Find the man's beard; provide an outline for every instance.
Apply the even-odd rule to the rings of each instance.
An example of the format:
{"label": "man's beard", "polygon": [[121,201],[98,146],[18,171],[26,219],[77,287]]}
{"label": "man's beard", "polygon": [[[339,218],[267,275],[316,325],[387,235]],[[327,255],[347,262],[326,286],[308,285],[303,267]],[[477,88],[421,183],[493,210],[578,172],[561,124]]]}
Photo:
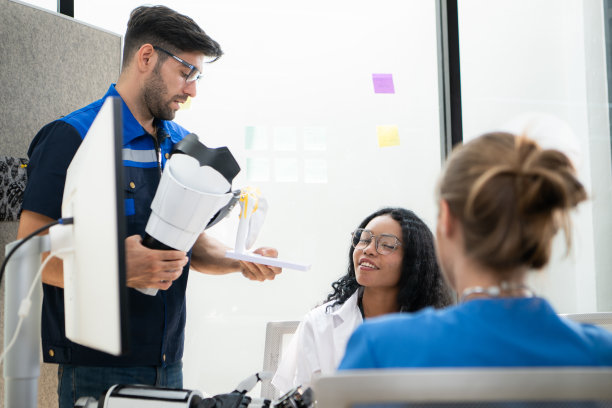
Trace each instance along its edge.
{"label": "man's beard", "polygon": [[148,109],[154,118],[164,120],[172,120],[175,116],[175,110],[170,107],[171,101],[167,102],[164,102],[164,98],[167,93],[167,88],[161,77],[158,67],[156,67],[151,78],[146,81],[143,95],[144,101]]}

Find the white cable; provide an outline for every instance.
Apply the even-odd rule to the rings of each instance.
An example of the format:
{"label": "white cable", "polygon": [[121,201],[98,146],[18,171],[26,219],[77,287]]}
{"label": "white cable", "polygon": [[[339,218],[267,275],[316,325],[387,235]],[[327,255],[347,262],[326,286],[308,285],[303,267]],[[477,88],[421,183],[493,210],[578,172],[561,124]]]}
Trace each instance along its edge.
{"label": "white cable", "polygon": [[20,330],[24,320],[28,316],[32,302],[31,298],[43,271],[48,262],[58,254],[71,251],[73,249],[65,248],[50,253],[42,263],[35,277],[34,278],[27,295],[21,302],[18,312],[19,319],[13,337],[0,356],[0,364],[2,364],[4,358],[16,342]]}

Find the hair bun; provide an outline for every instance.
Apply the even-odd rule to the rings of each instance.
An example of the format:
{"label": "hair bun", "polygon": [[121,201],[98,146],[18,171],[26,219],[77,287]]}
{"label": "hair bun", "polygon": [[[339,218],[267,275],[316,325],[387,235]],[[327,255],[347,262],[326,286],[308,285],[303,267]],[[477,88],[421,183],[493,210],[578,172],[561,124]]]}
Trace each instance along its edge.
{"label": "hair bun", "polygon": [[543,149],[533,140],[507,133],[498,132],[486,134],[467,143],[454,151],[446,164],[439,186],[440,197],[448,203],[450,212],[461,220],[466,253],[473,258],[494,269],[507,270],[518,267],[541,268],[549,261],[552,241],[559,228],[563,228],[569,245],[571,236],[569,210],[587,198],[585,189],[577,178],[572,164],[568,157],[559,151],[551,149]]}
{"label": "hair bun", "polygon": [[521,136],[517,141],[518,164],[517,173],[517,185],[519,201],[519,208],[525,215],[538,214],[545,212],[549,212],[559,209],[570,209],[587,198],[586,191],[577,178],[572,164],[566,155],[556,150],[549,149],[543,150],[538,147],[536,143]]}

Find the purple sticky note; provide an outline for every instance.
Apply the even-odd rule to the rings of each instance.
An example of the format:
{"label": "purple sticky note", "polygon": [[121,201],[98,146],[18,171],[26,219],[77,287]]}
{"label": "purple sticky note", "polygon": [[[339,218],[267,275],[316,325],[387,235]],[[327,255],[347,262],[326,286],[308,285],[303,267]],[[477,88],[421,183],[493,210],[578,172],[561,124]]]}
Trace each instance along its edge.
{"label": "purple sticky note", "polygon": [[372,74],[373,83],[374,85],[374,89],[375,93],[388,93],[393,94],[395,93],[393,81],[392,74]]}

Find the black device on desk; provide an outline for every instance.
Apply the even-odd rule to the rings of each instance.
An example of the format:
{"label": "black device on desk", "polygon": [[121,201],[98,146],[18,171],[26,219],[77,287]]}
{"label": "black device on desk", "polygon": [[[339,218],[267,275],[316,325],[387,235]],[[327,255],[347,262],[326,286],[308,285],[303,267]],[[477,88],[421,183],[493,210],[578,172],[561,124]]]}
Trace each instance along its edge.
{"label": "black device on desk", "polygon": [[300,387],[296,387],[284,395],[278,400],[254,399],[246,395],[246,390],[240,391],[236,390],[230,393],[217,395],[209,398],[204,398],[200,392],[182,389],[172,389],[135,385],[113,385],[98,401],[92,397],[82,397],[75,403],[75,408],[199,408],[310,408],[314,406],[314,401],[311,389],[304,390]]}

